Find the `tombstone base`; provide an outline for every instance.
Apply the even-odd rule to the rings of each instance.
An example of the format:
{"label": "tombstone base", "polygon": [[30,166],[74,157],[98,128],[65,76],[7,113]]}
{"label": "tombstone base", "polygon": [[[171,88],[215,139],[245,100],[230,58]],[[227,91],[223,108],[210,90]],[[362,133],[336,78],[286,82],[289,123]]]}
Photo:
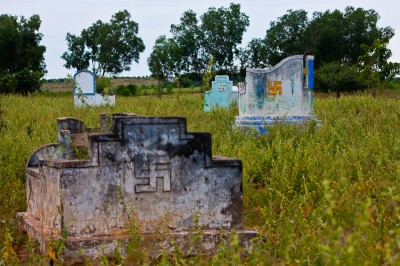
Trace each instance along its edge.
{"label": "tombstone base", "polygon": [[75,94],[74,97],[74,105],[78,107],[92,106],[103,105],[115,105],[115,95],[103,95],[96,93],[92,95],[88,95],[82,94],[81,95]]}
{"label": "tombstone base", "polygon": [[[174,251],[179,250],[183,256],[200,255],[211,255],[218,251],[218,244],[229,237],[230,232],[225,230],[194,230],[190,231],[186,231],[162,233],[143,233],[142,236],[141,246],[151,258],[155,258],[161,251],[173,253]],[[79,236],[81,237],[68,236],[64,241],[65,246],[62,257],[69,262],[73,261],[78,262],[82,261],[86,258],[93,259],[99,258],[103,255],[114,257],[117,249],[121,254],[125,254],[124,248],[126,247],[132,236],[122,231],[113,235],[89,236]],[[25,212],[17,213],[21,229],[29,234],[34,239],[39,241],[41,254],[47,254],[47,251],[54,249],[55,240],[60,239],[60,232],[55,232],[45,226],[31,215]],[[259,236],[256,231],[246,230],[236,230],[240,243],[241,247],[249,247],[251,240]]]}
{"label": "tombstone base", "polygon": [[315,122],[318,126],[322,123],[314,116],[237,116],[235,119],[235,126],[244,129],[252,129],[261,134],[268,134],[268,127],[281,123],[292,125],[302,125],[306,123]]}

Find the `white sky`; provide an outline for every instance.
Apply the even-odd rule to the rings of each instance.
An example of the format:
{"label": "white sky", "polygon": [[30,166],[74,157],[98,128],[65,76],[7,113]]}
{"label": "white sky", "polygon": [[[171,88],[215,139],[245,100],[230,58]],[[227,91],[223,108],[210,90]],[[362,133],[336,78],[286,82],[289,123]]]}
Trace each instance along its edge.
{"label": "white sky", "polygon": [[76,35],[80,35],[81,30],[89,27],[97,20],[108,22],[113,14],[124,9],[128,10],[133,20],[139,24],[139,32],[138,36],[142,38],[146,46],[146,50],[140,54],[139,64],[133,63],[129,72],[124,72],[119,76],[141,76],[150,75],[147,64],[147,59],[151,52],[156,38],[161,35],[170,36],[170,25],[179,23],[180,18],[184,11],[191,9],[199,16],[207,11],[209,7],[228,7],[231,2],[241,4],[241,11],[249,16],[250,24],[243,37],[243,47],[253,38],[264,37],[270,22],[287,13],[288,9],[296,10],[303,9],[311,16],[314,11],[322,11],[338,9],[343,12],[346,6],[360,7],[366,9],[373,9],[377,11],[381,18],[378,23],[379,28],[389,26],[395,29],[396,34],[392,39],[389,47],[393,53],[391,61],[400,62],[400,21],[399,16],[400,0],[360,0],[356,1],[350,0],[279,0],[275,1],[265,0],[221,0],[217,1],[207,0],[194,1],[184,0],[151,0],[147,1],[139,0],[25,0],[0,0],[0,14],[10,14],[16,16],[24,16],[28,18],[34,14],[38,14],[43,22],[39,31],[43,34],[42,44],[46,46],[45,60],[48,72],[45,78],[63,78],[74,73],[73,69],[69,70],[63,67],[65,61],[59,58],[67,49],[65,38],[68,31]]}

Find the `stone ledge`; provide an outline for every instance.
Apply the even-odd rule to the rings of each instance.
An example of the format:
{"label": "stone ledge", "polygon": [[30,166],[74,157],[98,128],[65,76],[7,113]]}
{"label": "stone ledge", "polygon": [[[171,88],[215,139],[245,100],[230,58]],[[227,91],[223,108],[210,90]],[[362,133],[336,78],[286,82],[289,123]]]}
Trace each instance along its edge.
{"label": "stone ledge", "polygon": [[322,122],[316,118],[316,116],[311,115],[307,116],[237,116],[235,119],[235,126],[242,129],[253,129],[257,131],[262,134],[266,134],[268,131],[268,127],[275,125],[280,123],[290,125],[301,125],[313,122],[315,122],[317,126],[321,126]]}
{"label": "stone ledge", "polygon": [[[157,256],[161,250],[173,253],[178,248],[184,256],[199,255],[211,255],[215,253],[222,240],[229,238],[230,232],[226,230],[194,230],[192,231],[187,231],[160,233],[142,233],[142,248],[146,250],[149,256],[153,258]],[[125,247],[131,239],[131,235],[121,232],[114,235],[92,236],[82,236],[78,237],[74,236],[68,236],[65,240],[65,249],[62,256],[67,260],[81,261],[86,257],[95,259],[104,254],[108,256],[113,257],[118,248],[123,255],[124,253],[123,247]],[[45,254],[55,240],[60,239],[60,232],[57,232],[45,226],[37,219],[25,212],[21,212],[17,214],[20,223],[21,229],[27,232],[39,242],[41,254]],[[245,248],[250,246],[252,239],[259,237],[258,232],[250,230],[234,230],[239,237],[240,246]]]}

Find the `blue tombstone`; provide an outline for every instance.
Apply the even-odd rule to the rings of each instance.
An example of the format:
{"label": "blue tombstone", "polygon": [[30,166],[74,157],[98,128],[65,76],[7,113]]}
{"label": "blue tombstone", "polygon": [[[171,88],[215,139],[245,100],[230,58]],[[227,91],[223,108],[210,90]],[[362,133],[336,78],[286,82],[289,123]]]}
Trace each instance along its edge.
{"label": "blue tombstone", "polygon": [[212,83],[212,90],[205,93],[204,111],[208,111],[217,106],[228,107],[232,101],[238,101],[238,92],[233,90],[233,82],[228,79],[230,78],[226,75],[217,75]]}
{"label": "blue tombstone", "polygon": [[307,56],[305,65],[303,55],[294,55],[283,60],[274,67],[267,69],[246,69],[246,82],[239,85],[239,116],[236,117],[235,125],[242,128],[253,128],[263,134],[267,132],[268,126],[274,125],[278,122],[282,122],[290,124],[301,124],[307,121],[317,120],[313,113],[313,99],[314,71],[313,66],[314,60],[314,56]]}

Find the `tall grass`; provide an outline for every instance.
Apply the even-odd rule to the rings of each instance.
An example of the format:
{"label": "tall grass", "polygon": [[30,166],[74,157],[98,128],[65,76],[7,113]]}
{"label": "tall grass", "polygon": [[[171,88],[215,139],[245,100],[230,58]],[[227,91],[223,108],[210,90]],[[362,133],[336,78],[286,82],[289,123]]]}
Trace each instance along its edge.
{"label": "tall grass", "polygon": [[204,113],[202,95],[182,94],[159,97],[117,97],[116,107],[74,108],[72,95],[49,97],[39,95],[27,97],[17,96],[4,96],[0,98],[3,113],[0,128],[0,232],[0,262],[5,261],[5,256],[11,238],[15,247],[18,239],[16,231],[16,212],[26,210],[25,199],[25,164],[30,153],[40,145],[56,141],[57,117],[73,117],[83,120],[88,127],[98,127],[100,112],[130,112],[146,116],[183,116],[187,118],[188,131],[212,132],[213,154],[239,158],[243,161],[244,215],[246,227],[258,230],[263,236],[262,241],[258,240],[247,250],[248,256],[242,257],[234,238],[213,257],[205,260],[194,258],[185,259],[173,257],[163,258],[162,263],[179,264],[211,264],[220,265],[241,263],[251,265],[274,265],[278,264],[301,265],[357,265],[400,264],[400,103],[392,97],[373,97],[362,94],[337,98],[333,97],[315,98],[315,113],[322,122],[320,128],[312,124],[301,127],[278,125],[270,129],[269,135],[264,136],[241,132],[232,128],[234,118],[238,111],[235,105],[227,109],[220,108]]}

